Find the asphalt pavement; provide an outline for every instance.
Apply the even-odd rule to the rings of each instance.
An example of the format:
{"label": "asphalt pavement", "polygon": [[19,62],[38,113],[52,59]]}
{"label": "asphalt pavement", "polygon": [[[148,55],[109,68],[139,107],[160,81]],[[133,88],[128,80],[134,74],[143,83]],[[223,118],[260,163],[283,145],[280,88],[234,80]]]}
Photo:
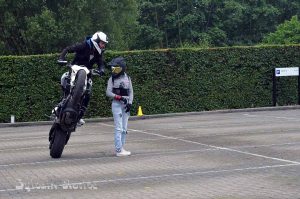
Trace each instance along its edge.
{"label": "asphalt pavement", "polygon": [[116,157],[114,153],[113,136],[113,121],[109,119],[92,119],[74,132],[60,159],[52,159],[49,154],[48,143],[48,133],[51,126],[48,122],[8,124],[2,124],[0,130],[0,198],[131,198],[135,199],[140,198],[213,198],[217,199],[274,198],[282,199],[287,198],[300,198],[300,107],[289,107],[287,108],[270,108],[215,111],[196,113],[186,113],[138,117],[133,117],[129,122],[129,130],[125,148],[131,151],[132,155],[128,157]]}

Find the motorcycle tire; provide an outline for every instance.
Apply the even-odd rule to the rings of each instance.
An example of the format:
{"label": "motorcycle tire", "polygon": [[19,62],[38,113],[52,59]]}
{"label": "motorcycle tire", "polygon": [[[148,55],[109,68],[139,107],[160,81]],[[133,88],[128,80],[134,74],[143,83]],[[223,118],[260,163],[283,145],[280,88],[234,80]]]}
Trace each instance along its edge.
{"label": "motorcycle tire", "polygon": [[86,78],[86,74],[85,70],[79,70],[77,73],[75,86],[74,87],[72,90],[72,95],[71,102],[73,106],[77,108],[80,102],[81,98],[83,95],[84,89]]}
{"label": "motorcycle tire", "polygon": [[62,154],[66,141],[67,136],[67,132],[65,132],[57,125],[55,129],[54,130],[54,135],[51,146],[50,151],[50,156],[53,158],[60,158]]}

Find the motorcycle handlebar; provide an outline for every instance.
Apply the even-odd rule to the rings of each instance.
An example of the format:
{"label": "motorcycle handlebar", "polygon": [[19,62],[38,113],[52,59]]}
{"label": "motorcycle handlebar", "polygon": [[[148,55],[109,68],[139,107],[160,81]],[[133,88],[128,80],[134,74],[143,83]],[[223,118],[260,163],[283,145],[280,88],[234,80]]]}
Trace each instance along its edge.
{"label": "motorcycle handlebar", "polygon": [[64,66],[68,64],[68,61],[62,60],[57,60],[57,62],[59,65]]}

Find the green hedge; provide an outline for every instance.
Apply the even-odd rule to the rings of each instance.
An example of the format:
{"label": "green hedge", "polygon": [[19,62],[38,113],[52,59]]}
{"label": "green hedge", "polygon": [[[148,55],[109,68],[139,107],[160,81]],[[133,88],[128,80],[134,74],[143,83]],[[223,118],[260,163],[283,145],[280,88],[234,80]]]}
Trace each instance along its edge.
{"label": "green hedge", "polygon": [[[272,106],[272,76],[275,67],[300,67],[300,44],[291,46],[232,47],[228,48],[196,49],[174,49],[120,52],[107,52],[105,56],[107,61],[116,56],[123,56],[127,59],[128,71],[133,81],[134,91],[134,101],[132,115],[136,115],[138,106],[142,106],[144,115],[175,112],[184,112],[234,108],[240,108]],[[28,121],[47,120],[46,114],[50,114],[52,108],[58,101],[60,97],[60,87],[59,83],[61,74],[66,70],[56,64],[57,54],[49,55],[21,56],[6,56],[0,57],[1,68],[0,79],[1,97],[0,122],[9,122],[11,114],[15,115],[17,121]],[[111,117],[111,111],[110,102],[105,95],[106,85],[109,75],[107,70],[107,74],[103,79],[93,78],[93,96],[85,118],[98,117]],[[280,77],[278,82],[278,105],[297,104],[297,77]]]}

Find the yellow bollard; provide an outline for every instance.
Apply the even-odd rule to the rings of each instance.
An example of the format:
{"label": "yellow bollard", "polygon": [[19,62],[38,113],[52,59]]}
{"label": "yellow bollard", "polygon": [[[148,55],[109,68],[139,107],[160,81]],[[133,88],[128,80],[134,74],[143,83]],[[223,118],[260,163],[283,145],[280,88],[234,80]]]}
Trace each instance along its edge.
{"label": "yellow bollard", "polygon": [[143,116],[143,114],[141,106],[139,106],[138,111],[137,117],[138,116]]}

